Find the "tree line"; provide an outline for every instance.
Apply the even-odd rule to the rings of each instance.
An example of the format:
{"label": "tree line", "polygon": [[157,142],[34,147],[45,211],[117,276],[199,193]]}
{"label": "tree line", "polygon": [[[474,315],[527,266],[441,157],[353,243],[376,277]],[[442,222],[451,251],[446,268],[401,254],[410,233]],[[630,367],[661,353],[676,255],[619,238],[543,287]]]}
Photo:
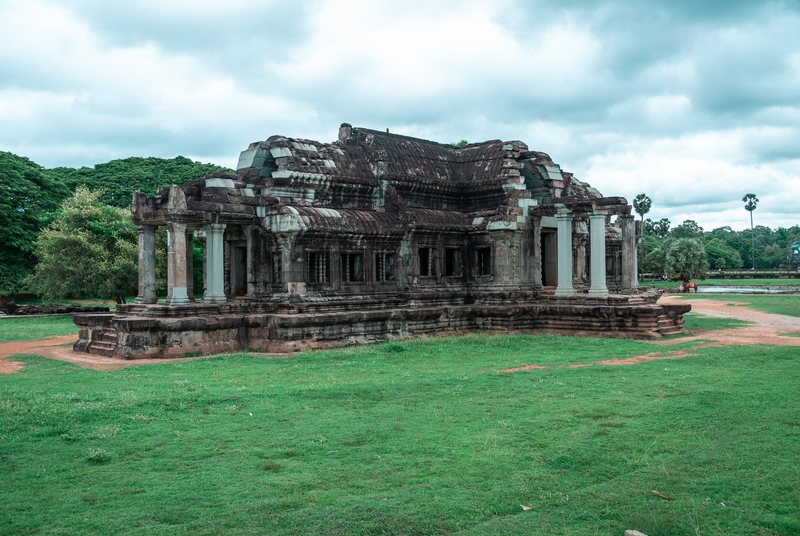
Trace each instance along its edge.
{"label": "tree line", "polygon": [[[74,168],[60,167],[47,169],[24,157],[0,150],[0,293],[31,291],[49,298],[102,298],[119,300],[136,293],[137,277],[137,230],[130,220],[130,204],[135,190],[152,196],[159,188],[198,178],[207,172],[231,170],[212,164],[205,164],[180,156],[171,159],[134,157],[114,160],[91,167]],[[165,271],[165,258],[159,262],[161,273]],[[167,237],[159,235],[158,240],[165,243]]]}
{"label": "tree line", "polygon": [[737,231],[726,225],[706,232],[695,220],[686,220],[674,228],[667,217],[656,221],[644,217],[650,210],[652,203],[645,194],[640,194],[633,200],[634,210],[641,216],[642,238],[639,249],[640,272],[673,276],[674,266],[669,264],[671,258],[670,251],[675,250],[680,240],[681,250],[692,249],[685,262],[692,265],[693,278],[710,270],[777,269],[788,265],[791,245],[800,239],[800,224],[788,228],[780,227],[774,230],[766,226],[752,224],[753,213],[756,209],[758,200],[755,194],[748,193],[743,197],[744,209],[750,213],[752,229]]}

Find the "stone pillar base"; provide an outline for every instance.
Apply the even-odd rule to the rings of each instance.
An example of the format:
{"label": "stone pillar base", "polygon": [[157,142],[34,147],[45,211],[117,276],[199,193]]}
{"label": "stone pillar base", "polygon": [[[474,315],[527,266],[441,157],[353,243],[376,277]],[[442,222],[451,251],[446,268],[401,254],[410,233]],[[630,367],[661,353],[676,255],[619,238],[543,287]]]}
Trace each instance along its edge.
{"label": "stone pillar base", "polygon": [[173,287],[171,296],[166,303],[169,305],[186,305],[190,303],[187,293],[186,287]]}
{"label": "stone pillar base", "polygon": [[607,287],[590,287],[588,291],[588,295],[591,296],[605,296],[609,295],[609,292]]}

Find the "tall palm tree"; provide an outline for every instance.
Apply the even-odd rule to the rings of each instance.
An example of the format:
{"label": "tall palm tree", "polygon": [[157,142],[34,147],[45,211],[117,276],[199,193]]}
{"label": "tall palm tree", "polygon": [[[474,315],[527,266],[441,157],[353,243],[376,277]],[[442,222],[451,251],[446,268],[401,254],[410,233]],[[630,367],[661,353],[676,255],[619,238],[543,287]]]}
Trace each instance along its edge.
{"label": "tall palm tree", "polygon": [[[648,213],[652,205],[651,199],[645,194],[641,193],[636,196],[632,204],[635,211],[641,218],[641,231],[643,236],[645,233],[645,227],[643,222],[645,213]],[[637,248],[638,257],[637,261],[637,272],[641,267],[642,261],[647,251]],[[644,242],[641,244],[646,248],[646,243]],[[638,279],[638,272],[637,277]]]}
{"label": "tall palm tree", "polygon": [[759,200],[754,193],[747,193],[741,200],[746,203],[744,208],[750,213],[751,225],[751,241],[752,263],[752,270],[756,269],[755,268],[755,246],[754,237],[753,216],[753,212],[757,207]]}

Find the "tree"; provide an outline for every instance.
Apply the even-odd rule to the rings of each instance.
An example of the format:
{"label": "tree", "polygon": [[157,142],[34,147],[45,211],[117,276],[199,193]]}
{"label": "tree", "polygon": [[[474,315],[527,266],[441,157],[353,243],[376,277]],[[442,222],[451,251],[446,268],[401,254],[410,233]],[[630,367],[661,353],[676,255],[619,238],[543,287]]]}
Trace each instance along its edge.
{"label": "tree", "polygon": [[636,213],[640,215],[642,222],[643,227],[644,225],[644,215],[648,213],[652,205],[651,199],[645,194],[641,193],[636,196],[632,204]]}
{"label": "tree", "polygon": [[90,298],[114,299],[118,303],[124,303],[126,296],[136,294],[138,282],[138,231],[131,221],[127,210],[108,206],[100,202],[103,191],[91,191],[84,187],[79,187],[73,196],[62,203],[62,210],[42,232],[35,246],[39,261],[29,281],[30,289],[47,299]]}
{"label": "tree", "polygon": [[654,221],[648,218],[644,220],[644,233],[647,235],[654,236],[663,239],[668,238],[671,223],[668,218],[662,218],[658,221]]}
{"label": "tree", "polygon": [[709,269],[709,265],[705,248],[701,240],[693,238],[681,238],[673,241],[669,246],[665,254],[665,271],[670,278],[685,281],[696,278],[705,279],[707,273]]}
{"label": "tree", "polygon": [[[636,213],[640,215],[641,219],[641,227],[643,234],[646,231],[644,223],[644,215],[649,212],[652,205],[652,202],[646,194],[642,193],[636,196],[632,204]],[[638,252],[638,256],[639,256],[637,264],[642,266],[644,257],[647,253],[647,245],[645,242]]]}
{"label": "tree", "polygon": [[208,172],[232,172],[232,170],[212,164],[204,164],[179,156],[173,159],[132,157],[124,159],[119,159],[96,165],[92,168],[84,167],[79,169],[67,168],[55,168],[47,171],[50,175],[73,191],[79,186],[85,186],[92,190],[104,190],[102,201],[108,205],[124,208],[130,205],[133,191],[139,191],[148,195],[153,195],[157,189],[174,184],[182,185],[185,181],[197,179]]}
{"label": "tree", "polygon": [[674,241],[672,238],[667,238],[661,245],[648,253],[644,258],[642,264],[642,270],[645,272],[649,272],[655,276],[659,276],[666,273],[665,264],[665,256],[666,252]]}
{"label": "tree", "polygon": [[56,210],[60,202],[66,194],[66,189],[51,179],[43,168],[26,158],[0,151],[0,291],[17,291],[35,266],[34,244],[41,228],[41,222],[49,212]]}
{"label": "tree", "polygon": [[755,270],[755,237],[753,227],[753,212],[757,207],[759,200],[754,193],[747,193],[742,199],[743,202],[745,202],[745,209],[750,213],[751,227],[751,239],[752,261],[752,269]]}
{"label": "tree", "polygon": [[684,222],[674,228],[671,232],[671,236],[676,239],[687,238],[703,239],[703,229],[693,220],[684,220]]}

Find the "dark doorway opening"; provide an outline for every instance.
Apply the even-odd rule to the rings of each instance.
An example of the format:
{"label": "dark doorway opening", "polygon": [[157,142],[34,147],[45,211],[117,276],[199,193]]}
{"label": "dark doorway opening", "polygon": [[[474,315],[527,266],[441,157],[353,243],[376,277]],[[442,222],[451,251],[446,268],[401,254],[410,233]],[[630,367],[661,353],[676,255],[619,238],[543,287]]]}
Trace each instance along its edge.
{"label": "dark doorway opening", "polygon": [[555,231],[548,231],[542,230],[541,235],[541,248],[542,282],[542,286],[557,286],[558,282],[557,276],[558,272],[557,239],[557,235]]}
{"label": "dark doorway opening", "polygon": [[247,247],[233,246],[232,251],[233,255],[231,265],[231,289],[234,296],[245,296],[247,293]]}

